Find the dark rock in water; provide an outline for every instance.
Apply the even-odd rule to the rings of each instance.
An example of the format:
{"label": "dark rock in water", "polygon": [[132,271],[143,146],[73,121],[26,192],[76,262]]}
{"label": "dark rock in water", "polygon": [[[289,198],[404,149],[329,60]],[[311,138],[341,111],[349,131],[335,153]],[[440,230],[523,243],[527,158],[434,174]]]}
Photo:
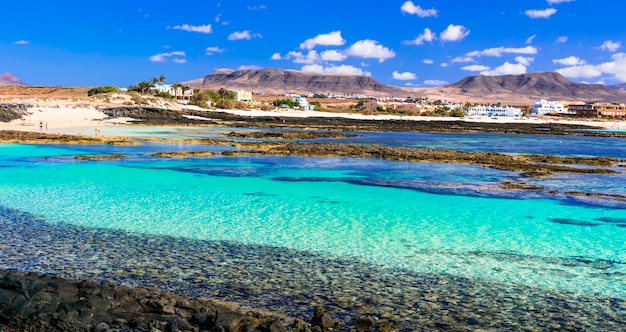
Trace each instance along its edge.
{"label": "dark rock in water", "polygon": [[589,226],[591,227],[600,226],[600,224],[585,221],[581,221],[572,219],[560,218],[550,218],[549,221],[560,224],[572,225],[581,226]]}
{"label": "dark rock in water", "polygon": [[316,306],[313,317],[311,322],[313,326],[317,326],[323,329],[336,328],[341,326],[341,322],[332,318],[330,314],[326,310],[323,306]]}
{"label": "dark rock in water", "polygon": [[153,331],[154,329],[170,331],[185,331],[218,330],[230,332],[241,331],[286,331],[282,322],[276,317],[261,318],[248,315],[215,304],[208,300],[196,299],[144,288],[132,288],[86,280],[78,281],[70,281],[44,275],[0,270],[0,331],[105,331],[118,330]]}

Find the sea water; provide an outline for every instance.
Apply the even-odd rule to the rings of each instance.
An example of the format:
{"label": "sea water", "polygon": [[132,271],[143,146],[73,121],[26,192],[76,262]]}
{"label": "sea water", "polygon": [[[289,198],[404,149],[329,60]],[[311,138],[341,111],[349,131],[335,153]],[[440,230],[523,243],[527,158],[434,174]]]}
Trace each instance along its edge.
{"label": "sea water", "polygon": [[[160,151],[219,151],[225,147],[172,143],[147,143],[128,147],[0,144],[0,207],[31,214],[52,225],[74,225],[89,229],[120,230],[132,233],[202,241],[225,241],[253,246],[269,246],[317,254],[327,257],[356,259],[385,269],[409,271],[426,275],[446,275],[560,292],[626,298],[626,215],[621,202],[576,201],[565,195],[538,194],[531,191],[507,191],[498,189],[500,181],[516,178],[518,174],[471,165],[396,162],[365,158],[251,157],[219,157],[171,159],[151,157],[148,153]],[[626,193],[626,177],[619,173],[612,175],[558,175],[534,181],[556,191],[567,192],[574,189],[618,193]],[[73,156],[114,152],[126,154],[126,158],[113,161],[76,161]],[[4,268],[29,269],[28,262],[0,264]],[[402,141],[406,136],[389,134],[388,141]],[[442,136],[438,140],[459,140],[458,135]],[[581,153],[594,155],[591,148]]]}

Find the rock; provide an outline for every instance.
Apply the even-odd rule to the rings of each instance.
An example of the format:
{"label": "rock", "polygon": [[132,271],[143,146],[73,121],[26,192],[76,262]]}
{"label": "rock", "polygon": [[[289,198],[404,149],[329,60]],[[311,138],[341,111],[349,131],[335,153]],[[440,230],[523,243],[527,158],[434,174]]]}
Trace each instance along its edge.
{"label": "rock", "polygon": [[323,329],[335,328],[340,326],[340,321],[334,320],[328,312],[326,312],[325,308],[321,306],[316,306],[313,317],[310,323],[314,326],[317,326]]}

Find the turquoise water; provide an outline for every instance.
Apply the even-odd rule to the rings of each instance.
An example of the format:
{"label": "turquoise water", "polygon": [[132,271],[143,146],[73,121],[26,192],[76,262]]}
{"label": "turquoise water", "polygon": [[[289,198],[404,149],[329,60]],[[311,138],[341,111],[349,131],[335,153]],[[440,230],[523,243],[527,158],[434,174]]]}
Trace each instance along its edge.
{"label": "turquoise water", "polygon": [[[0,143],[0,206],[32,214],[52,224],[65,224],[195,240],[226,241],[248,245],[268,245],[339,258],[354,258],[377,266],[426,274],[445,275],[570,293],[626,298],[626,217],[624,204],[577,200],[565,195],[538,194],[533,192],[498,190],[498,182],[516,177],[515,173],[492,170],[478,166],[395,162],[370,159],[283,157],[225,157],[170,159],[147,157],[148,152],[218,150],[225,148],[175,143],[151,144],[127,147],[91,146],[38,146]],[[626,179],[622,173],[615,175],[562,175],[533,181],[556,191],[566,192],[574,189],[618,193],[626,192]],[[79,154],[110,153],[114,151],[130,156],[124,160],[101,162],[74,161],[73,156]]]}

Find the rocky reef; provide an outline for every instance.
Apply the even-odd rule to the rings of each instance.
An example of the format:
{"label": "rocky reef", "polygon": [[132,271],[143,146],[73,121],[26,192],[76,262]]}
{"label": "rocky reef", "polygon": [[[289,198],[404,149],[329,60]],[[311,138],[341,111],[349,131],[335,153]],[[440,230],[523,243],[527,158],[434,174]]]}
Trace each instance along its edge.
{"label": "rocky reef", "polygon": [[29,108],[33,106],[26,104],[14,104],[4,103],[0,105],[0,122],[9,122],[13,120],[19,119],[27,113]]}

